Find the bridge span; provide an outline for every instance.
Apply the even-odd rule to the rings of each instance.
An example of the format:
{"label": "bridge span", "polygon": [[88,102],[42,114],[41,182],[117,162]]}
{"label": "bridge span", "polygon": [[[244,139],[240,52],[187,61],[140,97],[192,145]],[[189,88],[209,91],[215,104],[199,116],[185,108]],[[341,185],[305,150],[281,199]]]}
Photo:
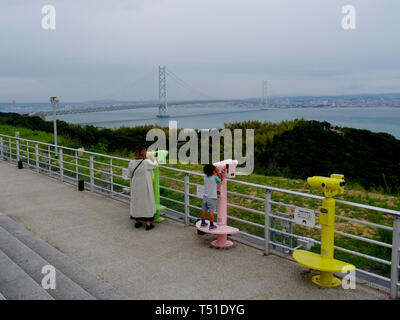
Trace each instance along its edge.
{"label": "bridge span", "polygon": [[[145,108],[159,108],[159,103],[146,103],[144,104],[117,105],[105,106],[99,106],[83,108],[67,108],[56,110],[56,115],[79,114],[83,113],[104,112],[127,110]],[[197,100],[199,101],[192,100],[169,102],[169,106],[194,105],[200,104],[221,103],[244,102],[248,100]],[[48,110],[40,113],[46,116],[53,116],[53,110]],[[30,115],[34,115],[34,113]]]}
{"label": "bridge span", "polygon": [[[250,99],[218,99],[208,95],[198,90],[189,84],[164,66],[159,66],[158,75],[159,81],[158,85],[159,89],[159,96],[158,103],[145,103],[139,104],[98,106],[75,108],[69,108],[57,109],[58,100],[52,100],[53,109],[40,111],[29,115],[37,115],[43,117],[50,116],[85,113],[114,111],[135,109],[144,108],[158,108],[158,113],[157,117],[169,117],[168,112],[168,106],[191,105],[198,104],[244,102],[248,102]],[[167,96],[167,76],[182,88],[196,94],[196,97],[200,97],[200,99],[194,100],[172,101],[168,101]],[[263,96],[261,102],[266,109],[268,107],[267,90],[267,85],[265,81],[263,81]]]}

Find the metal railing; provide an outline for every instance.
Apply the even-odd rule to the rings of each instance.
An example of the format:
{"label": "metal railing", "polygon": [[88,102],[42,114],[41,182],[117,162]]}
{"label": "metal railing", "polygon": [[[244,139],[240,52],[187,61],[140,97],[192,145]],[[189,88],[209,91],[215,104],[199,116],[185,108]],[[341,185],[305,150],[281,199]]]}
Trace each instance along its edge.
{"label": "metal railing", "polygon": [[[241,230],[239,236],[243,236],[255,243],[262,244],[265,255],[277,248],[289,254],[300,247],[309,250],[315,245],[320,245],[318,234],[321,227],[316,224],[312,230],[296,227],[290,210],[300,207],[305,202],[314,208],[323,197],[315,195],[232,179],[228,179],[228,218],[230,224],[236,224]],[[56,156],[55,145],[51,144],[0,134],[0,159],[13,162],[21,161],[36,172],[45,173],[63,181],[73,183],[83,179],[90,190],[103,193],[123,201],[129,201],[129,182],[126,169],[129,164],[129,159],[118,157],[61,146],[57,146],[58,156]],[[371,230],[384,230],[384,232],[392,232],[391,243],[375,239],[369,235],[358,235],[350,231],[335,229],[335,235],[345,245],[335,245],[336,251],[347,255],[348,259],[361,259],[388,269],[385,275],[359,268],[355,270],[369,279],[387,284],[392,298],[398,298],[399,277],[400,211],[337,199],[336,204],[345,212],[358,210],[383,214],[389,221],[385,224],[378,223],[336,212],[336,221],[344,221],[349,225],[365,226]],[[190,171],[160,165],[160,191],[162,204],[166,205],[169,211],[179,216],[187,226],[199,218],[201,210],[201,197],[194,191],[202,182],[202,173]],[[363,253],[362,246],[376,246],[375,254]],[[292,198],[288,201],[282,201],[278,195]],[[380,254],[390,249],[391,254],[386,252],[387,259]],[[317,215],[319,210],[313,210]]]}

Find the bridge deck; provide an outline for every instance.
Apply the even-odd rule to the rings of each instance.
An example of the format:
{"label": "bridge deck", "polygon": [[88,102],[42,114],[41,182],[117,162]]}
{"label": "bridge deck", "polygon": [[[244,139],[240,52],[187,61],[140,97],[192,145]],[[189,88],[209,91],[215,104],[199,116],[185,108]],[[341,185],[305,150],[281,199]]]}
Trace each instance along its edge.
{"label": "bridge deck", "polygon": [[0,211],[24,226],[85,267],[133,299],[388,299],[386,294],[365,285],[357,284],[356,290],[345,290],[341,288],[319,288],[310,281],[311,274],[303,272],[307,269],[291,261],[274,255],[264,256],[261,251],[239,243],[229,250],[218,250],[209,247],[209,241],[215,237],[211,235],[198,236],[194,226],[187,227],[171,219],[167,219],[150,232],[140,229],[135,229],[129,218],[129,209],[127,204],[85,191],[80,193],[75,186],[66,184],[26,169],[18,170],[15,165],[0,161]]}

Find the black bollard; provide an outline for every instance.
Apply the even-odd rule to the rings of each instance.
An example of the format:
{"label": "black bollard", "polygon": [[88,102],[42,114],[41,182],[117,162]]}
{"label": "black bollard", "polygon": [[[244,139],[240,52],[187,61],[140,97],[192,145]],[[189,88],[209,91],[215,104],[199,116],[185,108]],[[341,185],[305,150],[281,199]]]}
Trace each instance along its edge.
{"label": "black bollard", "polygon": [[22,169],[23,167],[23,162],[24,161],[20,160],[18,162],[18,169]]}
{"label": "black bollard", "polygon": [[84,191],[85,186],[84,184],[84,180],[78,180],[78,190],[80,191]]}

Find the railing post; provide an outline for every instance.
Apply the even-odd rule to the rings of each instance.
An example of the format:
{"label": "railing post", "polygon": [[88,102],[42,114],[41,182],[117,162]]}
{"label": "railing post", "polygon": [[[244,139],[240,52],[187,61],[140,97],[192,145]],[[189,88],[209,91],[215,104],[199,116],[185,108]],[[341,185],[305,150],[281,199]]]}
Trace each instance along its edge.
{"label": "railing post", "polygon": [[264,255],[269,255],[270,253],[270,225],[271,205],[271,191],[267,189],[265,191],[265,214],[264,233],[264,237],[265,241],[264,242]]}
{"label": "railing post", "polygon": [[91,191],[94,191],[94,169],[93,156],[91,153],[90,158],[90,185]]}
{"label": "railing post", "polygon": [[75,151],[75,156],[76,172],[76,181],[80,180],[79,179],[78,159],[77,151]]}
{"label": "railing post", "polygon": [[63,174],[64,176],[63,169],[63,150],[64,149],[60,148],[59,153],[59,161],[60,177],[60,178],[63,183]]}
{"label": "railing post", "polygon": [[189,175],[190,174],[186,173],[184,175],[184,194],[185,200],[184,198],[185,205],[184,209],[185,211],[184,222],[187,227],[189,224],[190,206],[189,208],[190,203],[189,188]]}
{"label": "railing post", "polygon": [[110,187],[111,195],[112,195],[114,191],[113,186],[113,165],[112,158],[110,158],[110,185],[111,183]]}
{"label": "railing post", "polygon": [[12,146],[11,140],[11,137],[9,137],[9,158],[8,156],[10,163],[13,159]]}
{"label": "railing post", "polygon": [[0,157],[3,158],[3,138],[1,135],[0,140]]}
{"label": "railing post", "polygon": [[29,169],[30,166],[30,158],[29,147],[29,143],[27,140],[27,152],[26,150],[27,156],[27,163]]}
{"label": "railing post", "polygon": [[52,168],[51,163],[51,150],[49,145],[48,147],[48,163],[49,167],[48,170],[51,175]]}
{"label": "railing post", "polygon": [[400,216],[394,215],[393,228],[392,250],[391,271],[391,298],[393,299],[397,299],[398,295],[399,270],[399,256],[400,234]]}
{"label": "railing post", "polygon": [[39,166],[40,168],[39,161],[39,150],[37,142],[35,145],[35,150],[36,166],[36,171],[39,172]]}
{"label": "railing post", "polygon": [[19,140],[20,139],[16,138],[16,160],[19,161],[20,159],[20,151]]}

